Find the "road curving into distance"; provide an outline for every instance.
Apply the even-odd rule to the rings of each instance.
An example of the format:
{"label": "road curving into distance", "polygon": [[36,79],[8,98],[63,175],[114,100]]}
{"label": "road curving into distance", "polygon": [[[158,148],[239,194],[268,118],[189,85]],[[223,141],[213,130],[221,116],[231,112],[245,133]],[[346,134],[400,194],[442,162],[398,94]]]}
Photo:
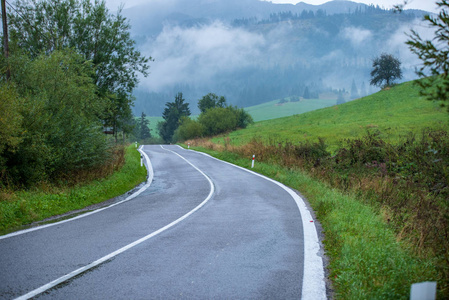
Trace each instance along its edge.
{"label": "road curving into distance", "polygon": [[120,203],[70,220],[0,237],[0,299],[52,298],[57,299],[151,299],[155,298],[174,299],[218,299],[267,298],[290,299],[326,299],[324,271],[319,241],[311,214],[300,197],[290,189],[270,179],[195,151],[185,150],[177,146],[146,146],[140,150],[146,158],[151,181],[132,196]]}

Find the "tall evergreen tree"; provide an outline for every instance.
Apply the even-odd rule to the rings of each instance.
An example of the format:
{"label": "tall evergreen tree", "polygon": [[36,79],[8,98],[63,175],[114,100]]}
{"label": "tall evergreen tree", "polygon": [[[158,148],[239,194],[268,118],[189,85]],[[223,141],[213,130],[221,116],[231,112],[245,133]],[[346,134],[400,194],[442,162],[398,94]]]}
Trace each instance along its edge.
{"label": "tall evergreen tree", "polygon": [[163,113],[163,117],[164,121],[158,123],[158,127],[159,133],[162,138],[166,143],[170,143],[174,134],[175,130],[178,128],[181,118],[190,116],[189,104],[184,102],[185,100],[182,93],[178,93],[175,97],[175,102],[167,102]]}
{"label": "tall evergreen tree", "polygon": [[368,94],[365,83],[363,80],[360,93],[361,98],[362,97],[364,97],[368,95]]}
{"label": "tall evergreen tree", "polygon": [[359,95],[357,87],[354,79],[353,78],[351,89],[351,99],[355,99],[359,98]]}
{"label": "tall evergreen tree", "polygon": [[146,115],[143,111],[139,120],[138,119],[137,128],[138,138],[141,140],[143,140],[151,138],[151,131],[149,127],[150,123],[148,119],[147,120]]}
{"label": "tall evergreen tree", "polygon": [[310,93],[309,88],[307,85],[304,91],[303,98],[306,99],[310,99],[311,97]]}

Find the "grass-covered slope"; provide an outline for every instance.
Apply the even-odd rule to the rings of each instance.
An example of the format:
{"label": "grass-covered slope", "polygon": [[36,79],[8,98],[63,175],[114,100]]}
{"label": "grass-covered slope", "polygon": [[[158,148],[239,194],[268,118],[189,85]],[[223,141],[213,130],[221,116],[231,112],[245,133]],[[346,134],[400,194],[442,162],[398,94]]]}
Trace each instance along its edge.
{"label": "grass-covered slope", "polygon": [[385,90],[358,100],[297,115],[276,119],[257,122],[246,129],[234,132],[229,135],[232,144],[244,144],[255,137],[266,141],[270,140],[295,142],[307,140],[316,141],[318,137],[324,138],[331,149],[335,149],[342,139],[358,137],[364,135],[367,128],[376,128],[380,130],[385,138],[393,142],[410,131],[419,132],[425,127],[442,128],[447,128],[448,122],[448,115],[446,110],[440,107],[439,103],[424,100],[419,94],[419,88],[411,82],[407,82],[394,87],[389,90]]}
{"label": "grass-covered slope", "polygon": [[254,121],[256,122],[273,119],[299,114],[335,105],[337,100],[327,99],[304,99],[298,102],[291,102],[279,103],[279,100],[275,100],[254,106],[248,107],[244,109],[252,116]]}

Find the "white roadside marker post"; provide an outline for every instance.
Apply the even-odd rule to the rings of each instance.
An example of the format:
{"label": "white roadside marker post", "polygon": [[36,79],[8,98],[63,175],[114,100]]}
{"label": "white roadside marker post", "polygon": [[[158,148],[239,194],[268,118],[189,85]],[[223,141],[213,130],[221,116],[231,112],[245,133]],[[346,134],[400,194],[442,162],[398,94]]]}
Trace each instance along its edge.
{"label": "white roadside marker post", "polygon": [[136,149],[137,148],[137,144],[138,144],[136,140],[135,145]]}
{"label": "white roadside marker post", "polygon": [[410,300],[435,300],[436,298],[437,283],[435,282],[423,282],[419,283],[416,283],[411,286]]}
{"label": "white roadside marker post", "polygon": [[190,143],[188,143],[188,149],[190,149]]}
{"label": "white roadside marker post", "polygon": [[251,168],[254,168],[255,160],[255,155],[253,155]]}

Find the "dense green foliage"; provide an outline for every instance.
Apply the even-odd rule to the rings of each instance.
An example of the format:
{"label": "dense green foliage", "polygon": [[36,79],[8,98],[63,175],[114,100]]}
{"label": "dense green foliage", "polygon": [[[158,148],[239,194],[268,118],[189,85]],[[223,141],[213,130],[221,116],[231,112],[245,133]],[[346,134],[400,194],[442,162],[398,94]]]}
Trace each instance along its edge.
{"label": "dense green foliage", "polygon": [[[3,153],[5,148],[11,149],[11,151],[15,151],[18,145],[22,141],[21,132],[22,115],[19,113],[19,109],[22,104],[14,85],[3,83],[0,86],[0,112],[1,110],[0,119],[0,154]],[[0,170],[3,174],[4,171],[2,167],[4,163],[4,158],[0,155]]]}
{"label": "dense green foliage", "polygon": [[180,124],[174,135],[174,140],[179,141],[183,141],[196,138],[201,137],[204,135],[205,129],[202,123],[187,117],[185,117],[181,119]]}
{"label": "dense green foliage", "polygon": [[226,104],[226,100],[224,96],[220,96],[220,97],[213,93],[209,93],[201,98],[198,102],[198,107],[201,113],[207,112],[205,111],[212,108],[220,107],[223,108]]}
{"label": "dense green foliage", "polygon": [[110,14],[103,1],[73,0],[44,1],[30,0],[20,0],[15,3],[15,11],[8,16],[10,32],[10,55],[7,59],[3,54],[0,59],[2,71],[10,69],[11,77],[8,82],[4,71],[1,75],[1,91],[3,115],[0,120],[3,125],[0,131],[0,188],[11,187],[32,186],[44,181],[55,182],[71,178],[73,174],[101,168],[110,158],[110,144],[103,132],[105,127],[117,136],[119,129],[125,134],[133,131],[133,123],[131,110],[132,98],[131,94],[138,81],[138,73],[147,74],[147,59],[134,49],[134,42],[130,37],[129,24],[119,11],[116,15]]}
{"label": "dense green foliage", "polygon": [[402,71],[400,67],[401,63],[399,60],[390,54],[382,53],[380,57],[376,57],[373,61],[373,69],[371,72],[371,79],[370,84],[373,85],[378,86],[383,88],[391,86],[395,80],[402,78]]}
{"label": "dense green foliage", "polygon": [[120,130],[130,133],[131,129],[126,126],[132,118],[131,105],[133,101],[131,94],[138,82],[138,73],[148,74],[148,61],[152,59],[144,57],[134,47],[135,42],[131,39],[129,22],[122,15],[120,9],[115,15],[110,13],[107,8],[104,0],[60,0],[56,1],[18,0],[15,4],[15,12],[8,15],[9,19],[11,36],[11,53],[21,51],[33,58],[37,57],[42,53],[50,53],[56,50],[72,48],[83,57],[84,61],[93,64],[95,70],[91,75],[98,89],[96,93],[107,100],[108,105],[104,107],[101,118],[105,126],[112,126],[115,134]]}
{"label": "dense green foliage", "polygon": [[[430,100],[449,101],[449,62],[448,58],[449,52],[449,2],[446,0],[437,1],[437,5],[441,8],[437,16],[426,15],[425,19],[429,24],[431,28],[435,29],[435,35],[432,40],[423,40],[416,31],[412,31],[410,38],[407,42],[412,52],[416,54],[423,63],[417,73],[421,77],[426,77],[426,79],[417,82],[423,89],[421,93]],[[426,75],[432,75],[429,77]]]}
{"label": "dense green foliage", "polygon": [[4,84],[4,92],[15,93],[14,99],[8,95],[5,99],[13,99],[14,105],[6,108],[5,116],[12,114],[18,115],[15,121],[11,122],[15,131],[7,133],[4,137],[5,141],[11,141],[0,152],[2,158],[1,171],[4,182],[9,182],[15,185],[29,185],[38,181],[53,180],[77,170],[91,168],[102,164],[107,158],[107,145],[98,116],[103,112],[105,105],[104,100],[96,95],[96,88],[91,76],[93,69],[92,65],[84,62],[83,57],[73,51],[55,51],[50,55],[41,55],[32,60],[24,55],[13,56],[10,60],[12,83]]}

